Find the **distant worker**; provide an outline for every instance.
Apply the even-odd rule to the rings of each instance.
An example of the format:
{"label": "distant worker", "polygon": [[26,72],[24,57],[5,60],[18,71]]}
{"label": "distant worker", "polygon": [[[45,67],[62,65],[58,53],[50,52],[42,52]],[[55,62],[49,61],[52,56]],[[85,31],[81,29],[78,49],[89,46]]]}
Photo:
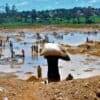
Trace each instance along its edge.
{"label": "distant worker", "polygon": [[34,55],[35,45],[32,45],[31,47],[31,51],[32,57],[32,59]]}
{"label": "distant worker", "polygon": [[38,44],[34,44],[34,46],[32,46],[32,53],[33,51],[37,53],[38,53]]}
{"label": "distant worker", "polygon": [[22,56],[24,59],[25,55],[25,52],[23,48],[21,52],[22,52]]}
{"label": "distant worker", "polygon": [[87,36],[86,42],[89,43],[93,43],[93,40],[89,40]]}
{"label": "distant worker", "polygon": [[5,49],[6,44],[6,40],[4,40],[3,42],[3,46]]}
{"label": "distant worker", "polygon": [[41,37],[39,33],[35,34],[37,35],[37,39],[41,39]]}
{"label": "distant worker", "polygon": [[11,58],[15,57],[14,56],[14,52],[12,48],[11,50]]}
{"label": "distant worker", "polygon": [[89,40],[87,36],[86,42],[88,43]]}
{"label": "distant worker", "polygon": [[34,50],[34,46],[32,44],[31,48],[32,54]]}
{"label": "distant worker", "polygon": [[15,51],[13,51],[13,57],[15,57]]}
{"label": "distant worker", "polygon": [[9,46],[10,44],[10,49],[13,49],[13,44],[11,40],[10,42]]}
{"label": "distant worker", "polygon": [[38,78],[41,78],[42,76],[42,70],[40,66],[38,66],[37,70]]}
{"label": "distant worker", "polygon": [[6,42],[9,42],[9,36],[7,36]]}
{"label": "distant worker", "polygon": [[47,34],[46,36],[45,34],[45,42],[47,42],[48,44],[49,40]]}
{"label": "distant worker", "polygon": [[10,42],[9,46],[10,44],[11,55],[12,59],[14,57],[13,54],[14,54],[13,49],[13,44],[11,40]]}
{"label": "distant worker", "polygon": [[2,48],[2,40],[0,40],[0,45]]}
{"label": "distant worker", "polygon": [[36,50],[35,50],[37,54],[38,52],[38,44],[36,44]]}

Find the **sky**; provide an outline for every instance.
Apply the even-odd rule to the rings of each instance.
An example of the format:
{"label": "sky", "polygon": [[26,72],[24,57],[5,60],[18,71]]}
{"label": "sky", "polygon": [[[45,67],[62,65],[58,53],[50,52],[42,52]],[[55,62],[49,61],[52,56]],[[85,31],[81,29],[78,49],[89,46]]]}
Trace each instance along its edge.
{"label": "sky", "polygon": [[5,8],[3,7],[7,2],[10,6],[15,5],[16,5],[16,7],[18,11],[27,10],[33,10],[31,9],[42,10],[52,9],[61,8],[67,8],[67,9],[75,7],[86,7],[91,6],[95,8],[100,8],[100,0],[0,0],[0,9],[2,10]]}

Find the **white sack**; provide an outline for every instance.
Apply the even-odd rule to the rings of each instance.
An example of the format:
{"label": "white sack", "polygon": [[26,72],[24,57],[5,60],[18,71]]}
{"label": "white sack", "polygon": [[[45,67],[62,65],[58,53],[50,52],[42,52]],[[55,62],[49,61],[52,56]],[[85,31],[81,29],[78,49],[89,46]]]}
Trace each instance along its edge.
{"label": "white sack", "polygon": [[41,55],[44,56],[64,56],[66,54],[64,50],[61,46],[61,45],[53,43],[46,43],[43,48],[41,52]]}

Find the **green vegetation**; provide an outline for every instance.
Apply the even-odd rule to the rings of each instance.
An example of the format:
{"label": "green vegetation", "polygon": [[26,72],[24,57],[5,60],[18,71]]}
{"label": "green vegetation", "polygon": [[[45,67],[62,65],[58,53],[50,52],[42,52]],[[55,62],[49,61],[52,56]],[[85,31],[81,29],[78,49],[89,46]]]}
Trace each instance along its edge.
{"label": "green vegetation", "polygon": [[64,26],[71,27],[75,27],[75,28],[79,27],[83,27],[85,26],[90,27],[90,26],[94,27],[98,27],[98,25],[95,25],[100,23],[100,8],[94,8],[90,7],[86,8],[76,7],[72,9],[59,9],[49,10],[41,11],[37,11],[34,9],[31,11],[22,11],[20,12],[16,10],[16,6],[14,5],[13,4],[12,9],[7,3],[5,6],[5,12],[0,12],[0,27],[5,27],[3,28],[10,27],[8,28],[14,27],[12,28],[16,27],[14,28],[21,27],[28,27],[30,28],[34,26],[35,27],[40,27],[42,25],[54,25],[62,27]]}

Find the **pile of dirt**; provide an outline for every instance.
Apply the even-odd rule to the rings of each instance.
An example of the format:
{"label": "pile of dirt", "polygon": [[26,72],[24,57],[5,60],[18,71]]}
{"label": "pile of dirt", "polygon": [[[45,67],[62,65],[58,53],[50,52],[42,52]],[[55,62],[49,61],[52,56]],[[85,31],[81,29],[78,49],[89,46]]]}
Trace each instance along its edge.
{"label": "pile of dirt", "polygon": [[39,81],[39,79],[38,78],[34,76],[30,76],[26,81],[30,82],[35,81]]}
{"label": "pile of dirt", "polygon": [[36,96],[32,93],[36,90],[35,89],[33,86],[33,82],[28,83],[28,82],[21,80],[20,80],[13,78],[0,78],[0,100],[38,100],[34,97]]}
{"label": "pile of dirt", "polygon": [[51,83],[47,85],[39,87],[37,91],[39,91],[38,94],[39,92],[39,96],[41,96],[41,100],[100,100],[100,77],[93,77],[95,78],[81,79],[68,81],[64,81],[56,83]]}
{"label": "pile of dirt", "polygon": [[76,48],[72,47],[66,47],[68,48],[67,51],[72,54],[87,54],[100,57],[100,42],[95,42],[91,43],[87,43],[77,46]]}
{"label": "pile of dirt", "polygon": [[51,83],[47,84],[43,84],[43,82],[38,82],[32,81],[34,82],[29,82],[13,78],[0,78],[0,100],[5,100],[3,99],[10,100],[100,100],[100,76],[97,76],[99,77],[95,77],[86,79],[81,79],[65,81]]}

